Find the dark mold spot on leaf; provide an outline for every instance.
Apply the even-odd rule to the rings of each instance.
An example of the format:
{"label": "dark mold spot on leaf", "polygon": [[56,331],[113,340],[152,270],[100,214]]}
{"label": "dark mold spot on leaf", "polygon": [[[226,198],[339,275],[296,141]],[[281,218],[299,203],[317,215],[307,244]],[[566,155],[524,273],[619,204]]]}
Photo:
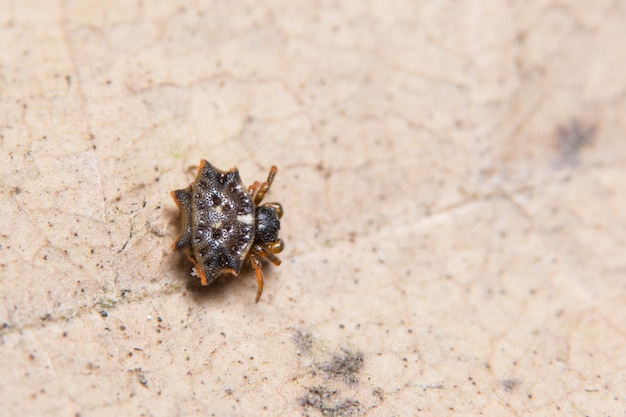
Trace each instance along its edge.
{"label": "dark mold spot on leaf", "polygon": [[320,365],[319,368],[331,376],[341,378],[347,383],[352,386],[358,382],[356,375],[360,370],[363,364],[363,357],[361,353],[356,352],[352,352],[344,348],[341,353],[334,355],[332,359],[327,363]]}
{"label": "dark mold spot on leaf", "polygon": [[148,388],[148,382],[143,372],[142,368],[135,368],[133,371],[136,375],[139,383],[145,387]]}
{"label": "dark mold spot on leaf", "polygon": [[383,401],[385,396],[385,394],[382,388],[378,387],[372,391],[372,395],[378,399],[379,401]]}
{"label": "dark mold spot on leaf", "polygon": [[582,148],[591,144],[597,131],[597,127],[592,124],[586,123],[578,119],[574,118],[568,124],[558,126],[557,133],[556,147],[560,155],[558,166],[567,165],[576,165],[578,162],[578,156]]}
{"label": "dark mold spot on leaf", "polygon": [[313,343],[313,336],[312,334],[301,329],[297,329],[292,336],[292,340],[296,345],[299,356],[301,354],[309,354]]}
{"label": "dark mold spot on leaf", "polygon": [[332,417],[340,417],[356,415],[360,408],[359,402],[355,400],[337,398],[337,391],[320,386],[307,388],[307,393],[299,399],[299,404],[305,408],[313,408],[319,410],[323,416]]}
{"label": "dark mold spot on leaf", "polygon": [[521,381],[519,379],[513,378],[509,378],[511,379],[506,379],[501,381],[502,386],[505,391],[510,392],[512,391],[520,385],[521,385]]}

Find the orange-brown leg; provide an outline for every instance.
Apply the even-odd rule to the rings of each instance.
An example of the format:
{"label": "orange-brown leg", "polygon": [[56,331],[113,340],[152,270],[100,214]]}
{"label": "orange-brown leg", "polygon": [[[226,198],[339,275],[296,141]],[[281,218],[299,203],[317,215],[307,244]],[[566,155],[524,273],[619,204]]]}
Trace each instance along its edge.
{"label": "orange-brown leg", "polygon": [[257,282],[257,292],[255,302],[258,303],[260,299],[263,290],[264,282],[262,268],[262,263],[260,258],[254,254],[250,254],[250,262],[255,271],[255,274]]}
{"label": "orange-brown leg", "polygon": [[257,207],[265,196],[265,195],[271,186],[277,171],[277,166],[272,166],[269,173],[266,181],[261,184],[254,197],[254,203]]}
{"label": "orange-brown leg", "polygon": [[260,188],[261,184],[259,181],[256,181],[248,187],[248,193],[250,197],[250,198],[254,199],[254,196]]}
{"label": "orange-brown leg", "polygon": [[284,248],[284,242],[280,239],[278,239],[274,242],[270,242],[265,244],[265,245],[267,249],[270,253],[275,254],[282,252]]}
{"label": "orange-brown leg", "polygon": [[266,259],[273,263],[274,265],[278,266],[281,264],[281,260],[273,254],[267,246],[260,244],[255,244],[252,249],[253,254],[258,257]]}

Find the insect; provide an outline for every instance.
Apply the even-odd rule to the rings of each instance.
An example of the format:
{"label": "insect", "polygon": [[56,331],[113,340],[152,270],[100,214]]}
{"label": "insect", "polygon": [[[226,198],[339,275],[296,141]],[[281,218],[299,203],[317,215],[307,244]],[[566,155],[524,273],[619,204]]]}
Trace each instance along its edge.
{"label": "insect", "polygon": [[276,165],[271,167],[266,181],[262,183],[256,181],[246,189],[241,179],[237,167],[224,172],[205,160],[201,160],[199,166],[196,179],[186,188],[170,192],[180,211],[181,216],[181,231],[171,247],[176,250],[182,250],[194,265],[195,274],[199,277],[202,285],[208,285],[224,274],[238,276],[244,263],[248,261],[254,269],[257,283],[256,303],[260,299],[264,284],[262,266],[262,259],[266,259],[278,266],[282,261],[275,255],[283,250],[285,244],[278,237],[283,210],[281,204],[274,202],[261,204],[273,181],[277,171]]}

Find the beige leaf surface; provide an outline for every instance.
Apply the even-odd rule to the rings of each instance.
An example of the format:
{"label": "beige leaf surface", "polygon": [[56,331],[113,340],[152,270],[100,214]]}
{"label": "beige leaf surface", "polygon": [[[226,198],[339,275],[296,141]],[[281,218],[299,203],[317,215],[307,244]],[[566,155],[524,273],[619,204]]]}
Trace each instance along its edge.
{"label": "beige leaf surface", "polygon": [[[2,0],[0,10],[0,415],[291,416],[626,416],[626,70],[626,2],[616,1],[180,1]],[[248,267],[239,275],[202,288],[184,256],[170,249],[179,227],[179,213],[168,192],[188,186],[202,157],[224,170],[237,165],[246,184],[264,179],[273,163],[280,169],[267,198],[284,206],[281,234],[286,243],[280,267],[265,265],[265,291],[256,305],[254,272]]]}

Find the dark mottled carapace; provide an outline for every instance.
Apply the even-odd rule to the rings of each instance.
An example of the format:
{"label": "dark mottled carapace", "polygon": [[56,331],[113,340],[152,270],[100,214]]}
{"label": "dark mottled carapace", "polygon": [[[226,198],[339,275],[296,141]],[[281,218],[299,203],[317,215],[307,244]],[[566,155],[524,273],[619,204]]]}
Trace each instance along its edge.
{"label": "dark mottled carapace", "polygon": [[281,216],[283,211],[281,205],[275,202],[260,204],[271,185],[277,170],[275,166],[271,168],[267,181],[262,183],[256,182],[248,188],[243,185],[236,167],[226,171],[219,170],[208,162],[201,160],[197,177],[187,188],[174,191],[171,194],[181,213],[181,232],[173,244],[174,248],[184,251],[190,261],[194,263],[195,271],[200,278],[202,285],[207,285],[223,274],[238,275],[245,261],[249,260],[255,271],[258,286],[256,302],[258,301],[263,288],[262,259],[266,259],[279,266],[281,261],[274,255],[283,250],[283,242],[278,237]]}
{"label": "dark mottled carapace", "polygon": [[199,169],[198,179],[185,189],[175,191],[174,195],[181,212],[183,229],[181,234],[174,244],[177,249],[185,249],[196,261],[196,272],[205,286],[217,277],[225,273],[238,274],[245,258],[254,240],[255,230],[254,205],[240,178],[238,170],[234,168],[226,172],[220,170],[203,160]]}

